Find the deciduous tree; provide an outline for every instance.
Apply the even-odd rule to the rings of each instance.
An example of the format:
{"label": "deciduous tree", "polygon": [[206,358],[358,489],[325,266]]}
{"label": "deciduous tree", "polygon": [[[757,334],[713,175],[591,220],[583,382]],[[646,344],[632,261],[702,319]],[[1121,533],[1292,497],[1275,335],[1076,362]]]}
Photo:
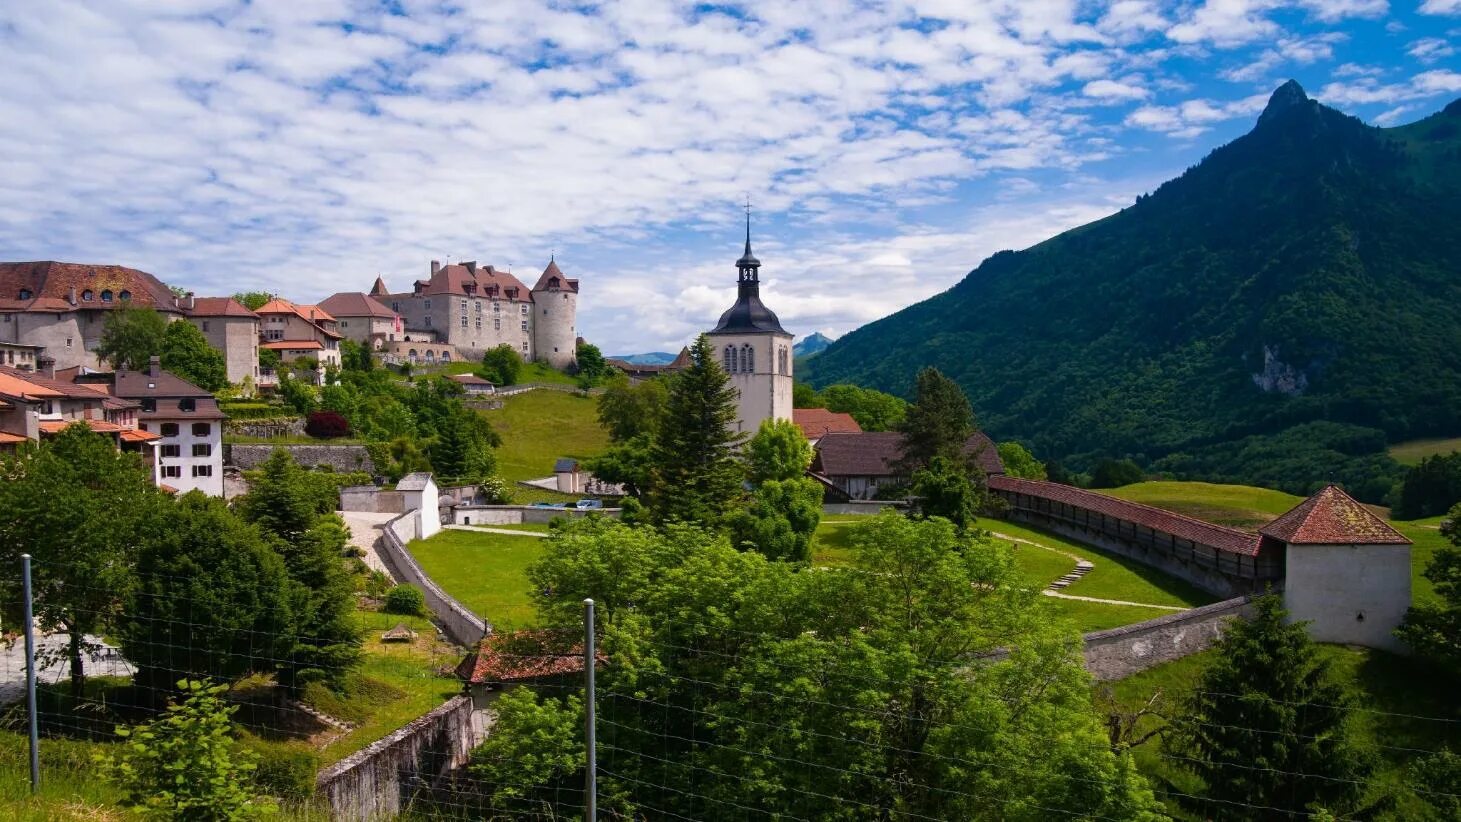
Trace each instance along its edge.
{"label": "deciduous tree", "polygon": [[162,367],[171,373],[207,391],[216,392],[228,386],[226,361],[222,352],[214,348],[199,329],[190,322],[178,321],[167,325],[160,354]]}
{"label": "deciduous tree", "polygon": [[752,483],[758,484],[770,480],[789,480],[803,477],[812,460],[813,455],[810,443],[797,425],[789,420],[767,420],[762,422],[757,432],[747,441],[744,452],[748,477]]}
{"label": "deciduous tree", "polygon": [[907,413],[908,403],[902,398],[878,390],[842,383],[828,386],[819,393],[820,405],[831,411],[849,413],[864,431],[885,431],[898,430]]}
{"label": "deciduous tree", "polygon": [[1461,676],[1461,503],[1450,510],[1441,532],[1454,544],[1437,549],[1424,572],[1425,577],[1434,584],[1437,601],[1420,602],[1410,608],[1397,634],[1419,656],[1430,661],[1454,676]]}
{"label": "deciduous tree", "polygon": [[950,521],[961,532],[974,525],[981,500],[967,465],[944,456],[934,456],[926,466],[915,471],[912,478],[912,491],[920,513],[924,516],[941,517]]}
{"label": "deciduous tree", "polygon": [[251,291],[236,293],[232,297],[235,300],[251,311],[256,311],[274,298],[266,292]]}
{"label": "deciduous tree", "polygon": [[997,444],[997,450],[1008,476],[1034,480],[1047,480],[1046,466],[1038,460],[1034,456],[1025,446],[1018,442],[1011,441]]}
{"label": "deciduous tree", "polygon": [[612,441],[622,443],[642,435],[655,436],[668,406],[667,380],[654,379],[633,383],[625,376],[621,375],[612,380],[597,400],[597,414],[600,425],[607,430]]}
{"label": "deciduous tree", "polygon": [[161,313],[150,307],[135,306],[129,300],[117,304],[108,314],[103,326],[102,333],[96,352],[98,357],[111,363],[114,368],[136,370],[144,369],[152,356],[156,356],[162,353],[168,322]]}
{"label": "deciduous tree", "polygon": [[576,347],[576,365],[579,374],[595,379],[607,375],[611,369],[598,346],[587,342],[579,342]]}
{"label": "deciduous tree", "polygon": [[482,363],[477,375],[499,386],[513,385],[517,382],[523,365],[522,357],[512,345],[504,343],[486,351],[483,356]]}
{"label": "deciduous tree", "polygon": [[756,551],[771,559],[810,564],[812,557],[812,539],[820,520],[823,498],[823,487],[815,480],[801,475],[786,479],[765,479],[755,490],[748,505],[731,513],[726,521],[733,545],[743,549]]}

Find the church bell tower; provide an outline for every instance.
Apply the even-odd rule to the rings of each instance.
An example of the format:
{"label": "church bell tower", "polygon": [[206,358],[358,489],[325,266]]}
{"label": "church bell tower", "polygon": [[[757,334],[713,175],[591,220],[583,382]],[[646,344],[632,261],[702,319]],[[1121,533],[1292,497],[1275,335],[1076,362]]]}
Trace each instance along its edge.
{"label": "church bell tower", "polygon": [[737,427],[742,434],[753,435],[762,421],[770,419],[792,420],[792,402],[793,336],[782,328],[776,315],[762,303],[759,293],[759,270],[761,263],[752,253],[750,231],[750,208],[747,204],[744,254],[737,261],[737,302],[722,314],[716,327],[708,333],[724,368],[739,394]]}

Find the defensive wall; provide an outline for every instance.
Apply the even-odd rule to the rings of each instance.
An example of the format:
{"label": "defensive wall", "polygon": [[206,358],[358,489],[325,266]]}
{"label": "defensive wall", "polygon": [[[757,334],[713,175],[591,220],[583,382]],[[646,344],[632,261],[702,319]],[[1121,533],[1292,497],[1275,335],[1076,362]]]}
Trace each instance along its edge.
{"label": "defensive wall", "polygon": [[240,444],[224,444],[225,462],[244,470],[256,468],[267,460],[275,449],[281,449],[291,454],[296,463],[309,469],[326,464],[339,473],[356,472],[375,473],[375,467],[365,446],[360,445]]}
{"label": "defensive wall", "polygon": [[428,607],[443,630],[453,641],[464,647],[473,647],[492,629],[489,623],[456,600],[436,584],[422,568],[407,548],[407,544],[419,535],[419,518],[413,510],[391,520],[382,528],[381,557],[398,582],[415,585],[422,590]]}
{"label": "defensive wall", "polygon": [[1208,649],[1221,637],[1225,624],[1232,619],[1247,616],[1251,611],[1251,596],[1239,596],[1231,599],[1133,624],[1083,635],[1083,652],[1085,668],[1099,681],[1118,680],[1161,664],[1179,659]]}
{"label": "defensive wall", "polygon": [[994,476],[987,481],[991,492],[1009,504],[1011,518],[1147,564],[1217,596],[1230,597],[1262,592],[1267,586],[1281,587],[1284,577],[1283,552],[1260,553],[1258,536],[1134,502],[1055,483]]}

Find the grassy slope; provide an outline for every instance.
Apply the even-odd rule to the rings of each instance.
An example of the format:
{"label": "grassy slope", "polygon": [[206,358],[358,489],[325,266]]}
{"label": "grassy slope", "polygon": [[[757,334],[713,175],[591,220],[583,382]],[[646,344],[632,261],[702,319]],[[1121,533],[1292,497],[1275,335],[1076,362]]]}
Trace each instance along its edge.
{"label": "grassy slope", "polygon": [[[1336,646],[1321,646],[1321,653],[1332,662],[1335,676],[1347,685],[1357,708],[1352,719],[1358,742],[1379,758],[1378,781],[1393,780],[1413,754],[1396,748],[1435,750],[1448,744],[1454,747],[1455,720],[1461,720],[1461,711],[1446,683],[1405,658],[1378,651]],[[1209,651],[1156,667],[1110,685],[1118,703],[1130,710],[1140,706],[1158,688],[1162,689],[1166,706],[1170,709],[1174,698],[1192,689],[1213,652]],[[1136,762],[1143,773],[1177,779],[1177,785],[1191,786],[1155,741],[1134,749]],[[1139,726],[1139,733],[1159,726],[1163,720],[1147,716]],[[1450,722],[1413,719],[1386,713],[1439,718]],[[1406,818],[1412,808],[1401,808],[1399,818]]]}
{"label": "grassy slope", "polygon": [[559,457],[585,458],[598,454],[608,447],[608,435],[597,422],[595,399],[561,391],[537,390],[504,398],[504,408],[482,412],[502,438],[502,444],[496,451],[500,474],[510,481],[538,479],[551,475],[554,461]]}
{"label": "grassy slope", "polygon": [[413,541],[408,548],[433,580],[474,612],[488,620],[499,630],[530,626],[534,619],[533,609],[528,597],[529,585],[525,573],[526,566],[542,552],[541,538],[488,533],[447,530],[429,539]]}
{"label": "grassy slope", "polygon": [[1461,451],[1461,436],[1456,438],[1415,440],[1394,444],[1388,450],[1390,456],[1398,462],[1406,466],[1418,464],[1425,457],[1436,455],[1445,455],[1455,452]]}

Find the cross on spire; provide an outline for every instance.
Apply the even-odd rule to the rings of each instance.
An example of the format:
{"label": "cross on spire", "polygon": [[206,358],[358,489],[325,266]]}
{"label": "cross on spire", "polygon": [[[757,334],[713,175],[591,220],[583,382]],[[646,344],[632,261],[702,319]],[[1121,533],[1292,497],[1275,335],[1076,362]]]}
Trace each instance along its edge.
{"label": "cross on spire", "polygon": [[736,263],[739,273],[739,282],[757,282],[758,276],[759,262],[752,253],[751,244],[750,227],[752,206],[748,195],[743,207],[746,215],[746,225],[745,244],[743,256]]}

